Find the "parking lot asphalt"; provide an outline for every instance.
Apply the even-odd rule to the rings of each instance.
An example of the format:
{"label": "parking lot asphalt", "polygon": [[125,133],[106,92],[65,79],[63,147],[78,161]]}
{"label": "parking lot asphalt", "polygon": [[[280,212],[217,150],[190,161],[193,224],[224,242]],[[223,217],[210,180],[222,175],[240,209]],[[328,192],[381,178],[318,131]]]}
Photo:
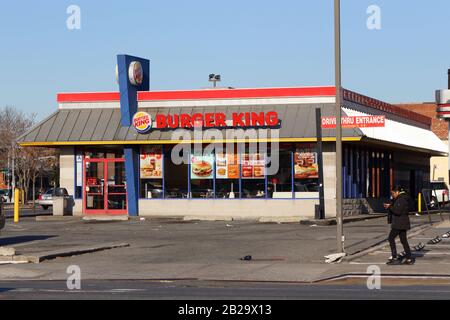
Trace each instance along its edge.
{"label": "parking lot asphalt", "polygon": [[[250,221],[215,222],[186,221],[170,219],[153,219],[107,222],[84,222],[77,220],[46,222],[37,222],[32,218],[23,218],[18,225],[8,220],[6,228],[1,234],[0,246],[13,246],[19,254],[30,254],[44,251],[113,242],[129,243],[129,247],[51,260],[40,264],[12,265],[0,265],[0,280],[10,280],[23,279],[44,280],[67,279],[67,267],[74,265],[79,266],[85,279],[188,279],[242,281],[276,281],[309,282],[343,274],[367,272],[367,264],[382,264],[387,257],[380,255],[371,255],[350,263],[332,265],[324,263],[324,256],[335,252],[336,242],[336,226],[306,226],[298,224],[267,224]],[[348,254],[358,252],[386,238],[389,228],[384,217],[375,220],[359,221],[345,225],[346,247]],[[401,269],[401,272],[423,272],[424,266],[432,273],[450,273],[446,263],[448,255],[439,256],[428,252],[428,259],[419,260],[417,266],[407,269]],[[414,227],[427,224],[427,217],[412,217]],[[440,230],[429,229],[431,233],[447,230],[445,226]],[[251,261],[242,261],[243,256],[251,256]],[[444,264],[427,264],[434,259]],[[433,216],[435,222],[441,221],[439,216]],[[425,234],[426,239],[432,235]]]}

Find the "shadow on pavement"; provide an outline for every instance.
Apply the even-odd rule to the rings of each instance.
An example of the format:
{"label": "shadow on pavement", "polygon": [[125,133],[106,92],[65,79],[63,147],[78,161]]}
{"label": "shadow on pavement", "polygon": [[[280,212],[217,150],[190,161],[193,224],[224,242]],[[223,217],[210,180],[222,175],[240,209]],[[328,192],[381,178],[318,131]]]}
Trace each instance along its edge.
{"label": "shadow on pavement", "polygon": [[57,237],[56,235],[46,236],[48,235],[37,235],[35,236],[32,235],[28,236],[18,236],[14,237],[0,238],[0,246],[10,246],[22,243],[37,241],[41,241],[46,240]]}

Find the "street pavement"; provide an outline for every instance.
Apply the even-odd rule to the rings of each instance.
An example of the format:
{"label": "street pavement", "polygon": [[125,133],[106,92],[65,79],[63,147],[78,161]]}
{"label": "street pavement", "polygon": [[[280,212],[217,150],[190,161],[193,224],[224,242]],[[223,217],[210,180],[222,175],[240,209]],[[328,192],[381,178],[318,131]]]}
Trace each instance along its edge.
{"label": "street pavement", "polygon": [[[336,226],[306,226],[298,224],[264,224],[251,221],[208,222],[185,221],[170,219],[153,219],[107,222],[84,222],[72,219],[50,222],[38,222],[33,218],[23,218],[19,224],[14,224],[10,219],[1,235],[0,246],[13,246],[19,254],[29,254],[52,250],[114,242],[129,243],[128,247],[46,261],[40,264],[0,265],[0,282],[4,283],[19,280],[26,285],[31,281],[64,281],[68,278],[67,268],[74,265],[80,267],[82,282],[88,284],[92,281],[111,280],[122,280],[127,284],[137,280],[183,280],[202,283],[210,281],[235,281],[311,283],[344,275],[369,276],[368,267],[372,265],[380,266],[383,276],[398,275],[413,277],[420,275],[450,277],[448,241],[433,247],[429,246],[415,266],[388,267],[384,264],[389,254],[385,248],[347,263],[335,264],[324,264],[324,256],[333,253],[336,245]],[[389,231],[385,218],[345,224],[346,248],[349,254],[360,252],[385,239]],[[436,214],[433,218],[434,225],[410,241],[414,245],[450,230],[450,224],[438,224],[440,217]],[[428,217],[412,217],[414,227],[428,225]],[[364,285],[348,288],[355,296],[360,288],[367,290]],[[241,257],[252,255],[252,261],[240,261]],[[92,284],[101,288],[104,283]],[[217,297],[224,293],[216,292]]]}
{"label": "street pavement", "polygon": [[[144,299],[151,300],[228,300],[232,301],[253,300],[346,300],[367,299],[372,300],[376,299],[391,300],[450,300],[450,285],[423,284],[385,285],[379,290],[369,290],[365,284],[332,284],[322,285],[300,284],[272,283],[213,282],[185,281],[166,281],[162,282],[140,281],[84,281],[80,290],[68,290],[66,282],[56,281],[25,281],[23,282],[0,282],[0,300],[88,300],[104,299],[109,300],[119,299],[124,300]],[[178,308],[167,309],[167,313],[176,312]]]}

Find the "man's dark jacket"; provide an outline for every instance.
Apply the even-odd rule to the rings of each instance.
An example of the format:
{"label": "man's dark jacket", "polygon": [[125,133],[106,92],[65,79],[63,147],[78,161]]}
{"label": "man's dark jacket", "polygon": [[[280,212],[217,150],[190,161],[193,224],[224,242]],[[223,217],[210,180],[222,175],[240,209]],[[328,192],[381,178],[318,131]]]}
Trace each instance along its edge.
{"label": "man's dark jacket", "polygon": [[392,229],[397,230],[411,230],[411,225],[409,217],[410,200],[408,195],[405,193],[400,193],[397,199],[393,200],[391,207],[389,209],[389,220],[392,225]]}

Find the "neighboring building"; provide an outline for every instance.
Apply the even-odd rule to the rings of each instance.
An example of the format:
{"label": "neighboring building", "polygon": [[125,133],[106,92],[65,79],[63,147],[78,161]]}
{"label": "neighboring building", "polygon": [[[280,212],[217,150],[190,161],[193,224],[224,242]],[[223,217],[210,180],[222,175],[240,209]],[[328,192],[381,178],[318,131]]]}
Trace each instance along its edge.
{"label": "neighboring building", "polygon": [[[449,130],[449,123],[446,121],[437,117],[437,107],[436,103],[408,103],[406,104],[396,104],[401,108],[415,112],[423,115],[428,117],[432,119],[432,124],[431,128],[434,133],[448,146]],[[430,161],[430,179],[434,181],[445,181],[449,186],[449,176],[448,157],[432,157]]]}
{"label": "neighboring building", "polygon": [[0,190],[3,189],[8,189],[7,176],[7,172],[6,170],[2,171],[4,170],[0,171]]}

